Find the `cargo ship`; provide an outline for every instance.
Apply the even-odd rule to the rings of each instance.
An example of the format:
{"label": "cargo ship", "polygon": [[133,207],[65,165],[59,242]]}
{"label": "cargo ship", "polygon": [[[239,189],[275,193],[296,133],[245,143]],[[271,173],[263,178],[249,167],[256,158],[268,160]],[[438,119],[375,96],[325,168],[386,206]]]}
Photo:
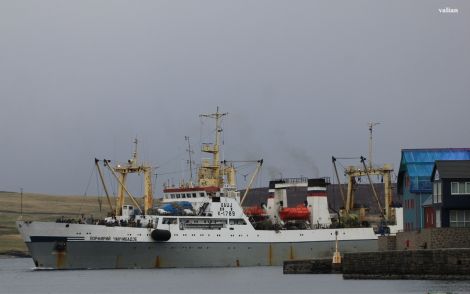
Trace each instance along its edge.
{"label": "cargo ship", "polygon": [[[303,178],[282,179],[270,182],[269,196],[266,204],[258,207],[248,207],[244,209],[242,205],[256,173],[252,175],[249,185],[242,195],[236,186],[236,169],[232,163],[220,160],[220,147],[221,119],[227,114],[218,112],[202,116],[215,120],[215,143],[202,144],[201,151],[212,155],[212,159],[203,159],[198,169],[197,182],[182,182],[176,186],[166,184],[159,205],[154,205],[151,180],[152,166],[138,162],[137,145],[132,157],[127,163],[112,166],[108,160],[95,160],[112,213],[106,218],[97,220],[89,219],[72,220],[62,219],[52,222],[19,220],[16,225],[30,252],[36,267],[40,269],[96,269],[129,268],[212,267],[274,266],[281,265],[286,260],[332,257],[337,239],[341,252],[377,251],[378,236],[372,227],[343,227],[333,223],[328,206],[327,192],[328,178],[311,179]],[[143,207],[127,188],[126,180],[129,173],[142,173],[144,177]],[[100,162],[109,170],[119,184],[114,208],[105,184]],[[288,207],[288,187],[304,187],[307,191],[305,204],[297,207]],[[255,172],[260,169],[263,161],[259,159]],[[130,198],[130,203],[126,203],[125,198]]]}

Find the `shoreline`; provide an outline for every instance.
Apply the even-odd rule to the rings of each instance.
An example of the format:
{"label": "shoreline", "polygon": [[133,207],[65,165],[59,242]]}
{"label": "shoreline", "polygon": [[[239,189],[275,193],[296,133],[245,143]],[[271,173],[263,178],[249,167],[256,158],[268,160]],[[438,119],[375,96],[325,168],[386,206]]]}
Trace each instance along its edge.
{"label": "shoreline", "polygon": [[31,255],[27,252],[20,251],[14,250],[7,250],[9,251],[1,252],[0,253],[0,259],[15,258],[31,258]]}

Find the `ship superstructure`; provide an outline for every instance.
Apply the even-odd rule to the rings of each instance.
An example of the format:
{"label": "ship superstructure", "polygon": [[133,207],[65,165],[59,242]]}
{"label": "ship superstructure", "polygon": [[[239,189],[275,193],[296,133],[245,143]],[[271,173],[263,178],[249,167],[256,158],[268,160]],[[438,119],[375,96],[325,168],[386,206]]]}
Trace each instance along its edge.
{"label": "ship superstructure", "polygon": [[[164,185],[163,194],[163,202],[171,202],[181,200],[197,203],[214,197],[228,197],[240,201],[240,194],[237,190],[236,179],[236,171],[233,165],[225,161],[220,161],[220,138],[222,130],[221,125],[221,119],[229,113],[220,113],[218,109],[215,113],[199,115],[202,118],[207,118],[215,120],[215,138],[214,143],[201,143],[201,152],[212,155],[212,158],[203,158],[198,169],[196,184],[191,181],[183,181],[177,186]],[[191,154],[190,148],[188,153]],[[189,163],[192,163],[190,158]]]}
{"label": "ship superstructure", "polygon": [[[129,163],[113,166],[105,159],[104,164],[116,178],[120,187],[115,208],[108,202],[113,213],[103,220],[84,220],[79,223],[59,220],[55,222],[17,221],[17,227],[27,244],[37,268],[69,269],[183,267],[208,267],[281,265],[284,260],[331,257],[335,251],[335,240],[338,239],[341,252],[371,251],[377,250],[377,236],[371,227],[344,228],[332,226],[326,195],[327,179],[284,179],[270,182],[270,197],[263,207],[243,208],[242,204],[246,193],[241,197],[236,187],[236,177],[234,165],[220,160],[220,119],[227,114],[218,112],[203,116],[215,119],[216,130],[214,144],[202,144],[202,152],[212,154],[212,159],[203,159],[199,168],[197,182],[188,181],[176,186],[164,186],[162,202],[156,206],[152,205],[153,198],[150,177],[152,168],[148,165],[138,163],[137,147]],[[126,188],[126,175],[134,172],[144,174],[145,183],[144,206],[143,210],[136,199]],[[305,187],[307,191],[305,206],[287,207],[288,197],[285,190],[289,187]],[[131,203],[124,203],[125,194],[131,198]],[[263,161],[258,161],[257,172]],[[249,185],[253,182],[254,174]]]}

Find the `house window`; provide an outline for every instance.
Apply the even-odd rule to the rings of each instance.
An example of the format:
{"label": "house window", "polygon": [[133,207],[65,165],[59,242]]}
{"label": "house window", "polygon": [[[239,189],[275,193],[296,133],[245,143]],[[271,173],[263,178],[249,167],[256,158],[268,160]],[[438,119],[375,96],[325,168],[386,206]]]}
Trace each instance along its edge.
{"label": "house window", "polygon": [[451,182],[451,194],[458,194],[458,189],[459,187],[458,182]]}
{"label": "house window", "polygon": [[437,200],[439,203],[442,202],[442,182],[437,182]]}
{"label": "house window", "polygon": [[449,221],[450,227],[470,227],[470,210],[451,210],[449,211],[450,223]]}
{"label": "house window", "polygon": [[470,194],[470,182],[451,182],[451,194],[455,195],[458,194]]}
{"label": "house window", "polygon": [[441,203],[442,201],[442,183],[439,181],[437,181],[433,183],[433,203]]}

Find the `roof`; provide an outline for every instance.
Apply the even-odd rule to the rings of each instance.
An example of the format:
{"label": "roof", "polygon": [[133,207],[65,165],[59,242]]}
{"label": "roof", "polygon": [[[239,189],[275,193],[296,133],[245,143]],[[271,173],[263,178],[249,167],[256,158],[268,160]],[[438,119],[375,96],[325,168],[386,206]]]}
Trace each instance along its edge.
{"label": "roof", "polygon": [[429,207],[433,205],[433,201],[432,197],[428,197],[422,204],[423,207]]}
{"label": "roof", "polygon": [[437,160],[432,173],[431,178],[434,178],[435,172],[437,170],[440,178],[449,179],[470,179],[470,160]]}
{"label": "roof", "polygon": [[432,193],[431,178],[435,161],[438,160],[470,160],[470,148],[426,148],[424,149],[403,149],[401,158],[400,167],[398,175],[398,193],[402,195],[404,176],[406,172],[410,180],[410,191],[413,193]]}

